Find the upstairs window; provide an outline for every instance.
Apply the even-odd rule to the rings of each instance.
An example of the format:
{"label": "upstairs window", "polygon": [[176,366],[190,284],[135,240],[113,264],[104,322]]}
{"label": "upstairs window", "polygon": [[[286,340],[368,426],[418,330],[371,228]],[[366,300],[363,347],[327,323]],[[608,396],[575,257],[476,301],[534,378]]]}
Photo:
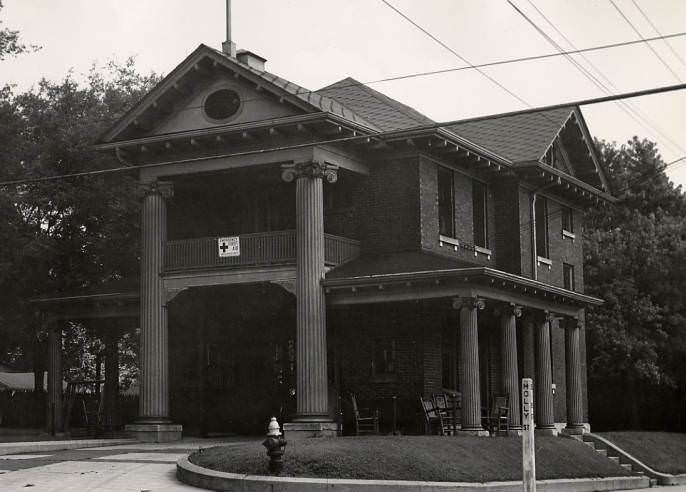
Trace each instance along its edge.
{"label": "upstairs window", "polygon": [[488,248],[487,204],[487,188],[485,184],[479,181],[473,180],[472,185],[473,225],[474,245],[484,248]]}
{"label": "upstairs window", "polygon": [[538,196],[536,200],[535,210],[536,232],[536,253],[538,257],[549,258],[548,222],[548,209],[547,200],[543,197]]}
{"label": "upstairs window", "polygon": [[454,203],[453,171],[440,166],[438,168],[438,196],[439,218],[439,234],[445,236],[455,238]]}
{"label": "upstairs window", "polygon": [[573,213],[571,209],[567,207],[563,206],[561,208],[561,212],[562,230],[572,233],[574,232]]}
{"label": "upstairs window", "polygon": [[571,291],[575,291],[575,283],[574,266],[570,264],[563,263],[563,276],[564,288]]}

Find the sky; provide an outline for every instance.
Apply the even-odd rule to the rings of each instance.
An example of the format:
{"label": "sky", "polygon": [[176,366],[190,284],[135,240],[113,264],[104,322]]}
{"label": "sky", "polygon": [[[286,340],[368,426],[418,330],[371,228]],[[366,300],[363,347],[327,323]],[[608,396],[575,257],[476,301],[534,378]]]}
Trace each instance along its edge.
{"label": "sky", "polygon": [[[517,57],[553,53],[556,49],[505,0],[387,0],[440,41],[445,47],[392,10],[383,0],[232,0],[232,37],[240,49],[248,49],[266,58],[268,70],[312,90],[349,76],[364,82],[408,74],[466,66]],[[25,43],[43,46],[40,51],[0,62],[0,83],[16,84],[17,90],[28,89],[43,77],[59,81],[70,69],[79,77],[94,64],[136,56],[138,70],[167,74],[201,43],[218,48],[226,38],[225,0],[4,0],[0,18],[4,27],[19,30]],[[560,103],[686,82],[686,36],[661,41],[639,44],[573,56],[592,76],[586,76],[564,56],[487,68],[481,70],[502,84],[512,95],[473,69],[369,85],[441,122],[521,109]],[[536,25],[564,49],[583,48],[656,36],[686,32],[686,1],[675,0],[510,0]],[[623,143],[635,136],[655,140],[666,163],[686,155],[686,90],[628,100],[628,106],[612,102],[581,107],[592,134],[601,139]],[[686,187],[686,159],[667,168],[669,179]],[[594,76],[606,90],[593,83]]]}

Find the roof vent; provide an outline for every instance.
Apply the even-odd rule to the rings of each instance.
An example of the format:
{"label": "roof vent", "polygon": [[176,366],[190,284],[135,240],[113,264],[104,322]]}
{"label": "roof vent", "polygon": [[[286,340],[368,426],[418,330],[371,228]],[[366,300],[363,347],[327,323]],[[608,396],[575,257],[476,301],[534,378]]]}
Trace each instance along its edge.
{"label": "roof vent", "polygon": [[265,71],[265,63],[267,60],[256,54],[247,50],[238,50],[236,57],[239,62],[252,68],[259,71]]}

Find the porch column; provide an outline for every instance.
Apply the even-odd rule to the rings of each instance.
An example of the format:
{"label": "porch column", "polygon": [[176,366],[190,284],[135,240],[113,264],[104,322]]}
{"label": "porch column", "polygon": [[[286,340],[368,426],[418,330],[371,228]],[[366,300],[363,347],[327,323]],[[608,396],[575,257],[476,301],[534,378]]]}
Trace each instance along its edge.
{"label": "porch column", "polygon": [[181,426],[172,426],[169,417],[168,352],[168,327],[164,286],[160,275],[163,269],[164,253],[166,238],[166,199],[173,195],[172,183],[155,181],[141,186],[144,193],[142,208],[142,225],[140,317],[140,378],[139,415],[134,426],[126,427],[130,431],[136,433],[136,437],[148,441],[166,441],[180,438]]}
{"label": "porch column", "polygon": [[565,432],[572,434],[582,434],[584,429],[583,420],[583,407],[581,377],[580,333],[581,327],[581,321],[577,319],[570,319],[566,321],[565,332],[566,385],[567,411],[567,423]]}
{"label": "porch column", "polygon": [[488,432],[483,429],[481,423],[481,408],[478,337],[478,316],[477,311],[485,309],[485,303],[483,299],[475,298],[458,298],[453,301],[453,307],[459,310],[460,325],[459,336],[460,353],[459,366],[460,390],[462,394],[462,431],[478,435],[488,435]]}
{"label": "porch column", "polygon": [[52,321],[48,326],[48,333],[47,402],[47,431],[51,433],[58,433],[63,431],[63,390],[62,383],[63,379],[62,368],[62,328],[59,321]]}
{"label": "porch column", "polygon": [[524,319],[522,325],[522,344],[523,366],[523,372],[522,377],[535,380],[535,355],[534,342],[535,320],[532,315],[527,315]]}
{"label": "porch column", "polygon": [[516,318],[521,316],[522,308],[511,303],[505,310],[501,316],[501,345],[502,367],[502,393],[508,397],[509,415],[509,425],[510,431],[516,432],[521,431],[521,420],[519,400],[519,376],[518,371],[517,348]]}
{"label": "porch column", "polygon": [[536,402],[536,411],[535,415],[536,429],[546,433],[555,434],[553,403],[552,384],[552,369],[551,352],[550,329],[550,321],[551,317],[549,313],[545,311],[545,315],[540,317],[536,323],[536,380],[535,384]]}
{"label": "porch column", "polygon": [[282,166],[282,178],[287,182],[296,181],[296,289],[297,317],[296,338],[297,342],[296,357],[296,390],[297,412],[295,422],[288,424],[285,428],[292,437],[299,433],[306,435],[325,435],[336,432],[328,412],[327,350],[326,334],[325,296],[321,281],[325,274],[323,200],[323,178],[333,184],[337,179],[337,167],[317,161]]}
{"label": "porch column", "polygon": [[104,334],[105,350],[105,374],[104,393],[103,397],[104,401],[104,426],[106,432],[111,432],[118,429],[121,425],[121,421],[119,413],[119,378],[120,374],[119,365],[119,352],[118,347],[119,333],[113,321],[110,326],[107,326]]}

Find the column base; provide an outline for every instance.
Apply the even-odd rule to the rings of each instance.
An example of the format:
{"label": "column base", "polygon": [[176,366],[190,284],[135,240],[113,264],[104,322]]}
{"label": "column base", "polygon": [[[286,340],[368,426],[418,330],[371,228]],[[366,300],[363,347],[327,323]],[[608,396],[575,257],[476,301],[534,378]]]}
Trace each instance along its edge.
{"label": "column base", "polygon": [[124,431],[136,439],[142,442],[154,442],[158,443],[163,442],[168,442],[180,440],[182,436],[182,425],[176,424],[163,424],[141,423],[126,425]]}
{"label": "column base", "polygon": [[284,423],[283,426],[284,435],[287,440],[293,440],[309,438],[326,437],[337,437],[339,434],[339,429],[338,424],[330,420],[328,421],[297,421]]}
{"label": "column base", "polygon": [[457,432],[459,433],[458,435],[468,436],[483,437],[489,437],[490,435],[489,431],[482,429],[461,429]]}
{"label": "column base", "polygon": [[586,428],[582,425],[580,426],[575,426],[567,427],[563,428],[560,432],[561,435],[569,436],[580,435],[587,433]]}
{"label": "column base", "polygon": [[534,433],[539,436],[556,436],[559,434],[559,430],[556,427],[552,426],[554,427],[535,428]]}
{"label": "column base", "polygon": [[509,429],[507,432],[507,436],[512,437],[521,437],[522,435],[522,429],[520,428],[516,428],[518,429]]}

